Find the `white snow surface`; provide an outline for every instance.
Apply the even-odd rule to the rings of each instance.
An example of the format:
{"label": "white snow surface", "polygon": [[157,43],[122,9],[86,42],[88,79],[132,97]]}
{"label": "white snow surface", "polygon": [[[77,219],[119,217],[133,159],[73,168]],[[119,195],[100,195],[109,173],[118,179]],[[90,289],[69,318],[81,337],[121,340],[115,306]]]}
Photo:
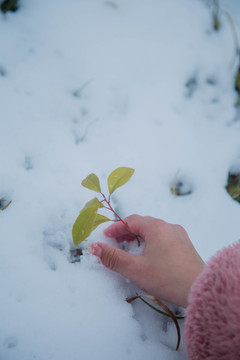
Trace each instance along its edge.
{"label": "white snow surface", "polygon": [[[237,95],[233,87],[237,64],[234,60],[235,44],[231,24],[222,12],[220,31],[213,31],[211,9],[206,2],[198,0],[87,0],[21,0],[19,11],[0,15],[0,133],[0,198],[13,201],[8,208],[0,213],[0,358],[4,360],[147,359],[187,359],[182,340],[179,352],[175,351],[176,335],[175,326],[139,301],[131,305],[124,301],[126,297],[135,295],[136,287],[121,276],[106,269],[91,255],[84,253],[80,262],[70,263],[69,252],[72,247],[71,229],[80,209],[95,195],[81,186],[82,179],[92,172],[97,174],[105,191],[108,173],[120,166],[134,167],[135,173],[129,183],[116,191],[113,202],[120,215],[124,217],[134,213],[153,216],[184,226],[200,255],[207,260],[219,249],[238,240],[240,236],[240,205],[229,196],[225,189],[230,168],[240,168],[240,126],[235,105]],[[219,4],[231,14],[238,34],[240,27],[240,1],[226,0]],[[193,190],[189,196],[175,196],[170,192],[171,184],[177,179]],[[108,225],[101,225],[90,237],[84,247],[95,241],[108,241],[101,232]]]}

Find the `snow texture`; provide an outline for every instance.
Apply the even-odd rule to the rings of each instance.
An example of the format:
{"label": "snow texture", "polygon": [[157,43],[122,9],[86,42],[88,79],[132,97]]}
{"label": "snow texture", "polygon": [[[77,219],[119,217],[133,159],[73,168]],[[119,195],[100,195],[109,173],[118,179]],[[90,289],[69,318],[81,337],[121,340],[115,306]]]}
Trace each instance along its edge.
{"label": "snow texture", "polygon": [[[186,359],[183,340],[179,351],[175,352],[176,336],[174,325],[139,301],[131,305],[124,301],[126,297],[135,295],[136,287],[121,276],[107,270],[91,255],[85,253],[79,262],[73,262],[71,230],[79,211],[94,193],[81,187],[81,180],[92,171],[98,175],[105,190],[108,173],[120,166],[133,167],[136,171],[131,181],[113,195],[114,204],[120,215],[125,216],[135,213],[154,216],[184,226],[200,255],[207,260],[219,249],[240,239],[240,207],[225,190],[229,169],[240,165],[240,128],[239,115],[235,105],[238,96],[234,89],[234,79],[237,69],[236,46],[231,25],[224,12],[220,13],[221,27],[218,31],[213,30],[211,1],[189,0],[114,0],[110,1],[98,0],[21,0],[19,10],[0,15],[0,134],[0,199],[13,202],[0,214],[0,358],[5,360],[128,359]],[[220,4],[232,17],[236,32],[240,29],[240,2],[236,0],[222,0]],[[90,237],[84,247],[95,241],[111,241],[104,238],[102,231],[106,225],[101,225]],[[171,185],[179,182],[186,196],[176,196],[171,193]]]}

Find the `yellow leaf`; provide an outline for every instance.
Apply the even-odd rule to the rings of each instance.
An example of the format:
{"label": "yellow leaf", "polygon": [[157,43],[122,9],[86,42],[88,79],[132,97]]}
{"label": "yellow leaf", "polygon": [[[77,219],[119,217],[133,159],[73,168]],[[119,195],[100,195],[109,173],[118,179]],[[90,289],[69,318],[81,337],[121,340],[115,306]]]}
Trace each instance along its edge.
{"label": "yellow leaf", "polygon": [[81,184],[85,187],[91,190],[101,193],[101,190],[99,180],[97,176],[93,173],[91,173],[83,180]]}
{"label": "yellow leaf", "polygon": [[73,242],[75,246],[76,247],[89,236],[94,229],[94,225],[97,214],[97,212],[101,204],[97,198],[95,198],[86,203],[86,204],[82,210],[81,209],[80,213],[75,222],[72,229],[72,234]]}
{"label": "yellow leaf", "polygon": [[108,185],[109,193],[111,194],[119,187],[123,185],[127,182],[129,181],[129,180],[132,176],[135,170],[131,168],[124,167],[120,167],[116,169],[109,175],[108,180]]}
{"label": "yellow leaf", "polygon": [[93,226],[93,230],[97,228],[97,226],[98,226],[103,223],[106,222],[111,221],[111,219],[109,219],[109,218],[105,216],[100,214],[96,214],[95,222],[94,222]]}

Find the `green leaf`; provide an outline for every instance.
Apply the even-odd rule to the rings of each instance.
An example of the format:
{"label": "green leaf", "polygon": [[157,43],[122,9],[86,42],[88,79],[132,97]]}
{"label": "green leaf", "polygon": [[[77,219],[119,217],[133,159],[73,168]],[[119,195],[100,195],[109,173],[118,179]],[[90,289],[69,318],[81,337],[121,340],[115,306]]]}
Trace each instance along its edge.
{"label": "green leaf", "polygon": [[90,207],[103,207],[103,204],[97,199],[99,198],[94,197],[96,198],[94,198],[86,203],[80,212],[80,213],[84,210]]}
{"label": "green leaf", "polygon": [[129,180],[132,176],[135,170],[131,168],[124,167],[120,167],[116,169],[109,175],[108,180],[108,185],[109,193],[111,194],[119,187],[123,185],[127,182],[129,181]]}
{"label": "green leaf", "polygon": [[94,221],[93,230],[94,230],[101,224],[106,222],[111,221],[111,219],[105,216],[100,214],[96,214],[95,223]]}
{"label": "green leaf", "polygon": [[91,190],[95,191],[99,193],[101,193],[101,190],[99,180],[97,176],[93,173],[91,173],[83,180],[81,184],[85,187]]}
{"label": "green leaf", "polygon": [[96,205],[97,206],[100,208],[104,208],[104,206],[102,202],[100,202],[95,196],[95,198],[87,202],[83,208],[81,209],[80,213],[84,210],[88,208]]}
{"label": "green leaf", "polygon": [[101,204],[97,198],[95,198],[86,203],[86,204],[82,210],[81,209],[80,213],[75,222],[72,229],[72,234],[73,242],[75,246],[76,247],[89,236],[94,229],[94,224],[96,219],[97,213],[98,210]]}

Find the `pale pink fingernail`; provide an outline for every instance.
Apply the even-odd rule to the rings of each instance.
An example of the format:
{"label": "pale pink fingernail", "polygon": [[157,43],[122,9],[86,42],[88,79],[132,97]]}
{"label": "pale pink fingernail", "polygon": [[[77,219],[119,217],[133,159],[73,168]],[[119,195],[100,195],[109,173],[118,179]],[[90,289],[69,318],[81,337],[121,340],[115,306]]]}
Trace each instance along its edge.
{"label": "pale pink fingernail", "polygon": [[98,243],[94,243],[94,244],[89,245],[87,249],[88,249],[90,253],[98,257],[101,257],[102,252],[102,248],[101,247]]}

